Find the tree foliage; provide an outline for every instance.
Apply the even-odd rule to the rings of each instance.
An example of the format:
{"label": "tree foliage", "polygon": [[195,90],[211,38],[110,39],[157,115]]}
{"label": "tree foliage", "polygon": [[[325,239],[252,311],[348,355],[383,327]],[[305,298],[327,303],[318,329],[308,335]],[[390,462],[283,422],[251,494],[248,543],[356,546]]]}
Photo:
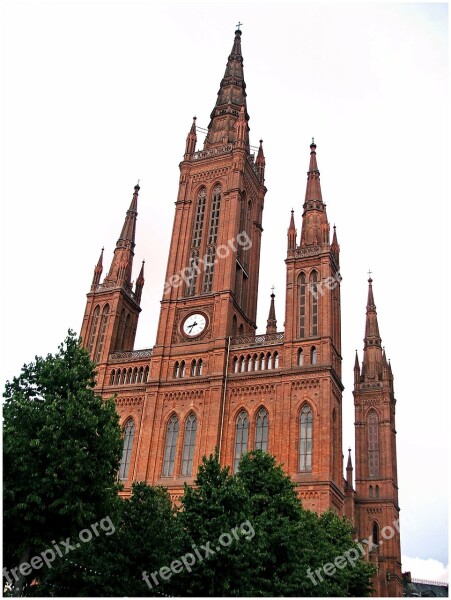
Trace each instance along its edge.
{"label": "tree foliage", "polygon": [[[19,376],[6,384],[4,409],[3,440],[4,447],[4,564],[10,569],[48,548],[54,540],[58,541],[77,534],[80,530],[108,515],[116,502],[119,487],[116,481],[116,473],[122,445],[118,418],[113,400],[104,401],[94,393],[95,377],[95,366],[73,332],[69,331],[68,335],[56,354],[36,358],[34,362],[24,366]],[[22,578],[19,588],[25,583]]]}

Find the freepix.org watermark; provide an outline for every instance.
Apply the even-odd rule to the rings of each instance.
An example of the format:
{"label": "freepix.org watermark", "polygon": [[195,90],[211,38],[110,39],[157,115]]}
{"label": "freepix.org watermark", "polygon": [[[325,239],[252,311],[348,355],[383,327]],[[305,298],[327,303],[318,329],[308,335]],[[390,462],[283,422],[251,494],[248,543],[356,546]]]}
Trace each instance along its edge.
{"label": "freepix.org watermark", "polygon": [[348,565],[354,568],[357,563],[366,553],[366,549],[364,545],[368,546],[368,551],[370,551],[383,543],[383,541],[392,539],[400,529],[399,518],[393,522],[392,526],[389,525],[382,528],[380,533],[381,539],[377,544],[373,539],[373,535],[360,541],[355,540],[359,550],[355,548],[351,548],[335,558],[333,562],[329,562],[314,571],[309,567],[306,574],[314,585],[324,581],[323,575],[329,577],[333,577],[338,570],[342,570]]}
{"label": "freepix.org watermark", "polygon": [[45,565],[50,569],[57,556],[61,558],[82,545],[80,543],[86,543],[91,541],[94,536],[100,536],[102,532],[108,536],[114,534],[115,527],[109,516],[93,524],[88,528],[81,530],[78,535],[79,542],[71,543],[71,538],[69,537],[57,543],[55,539],[51,541],[52,547],[31,558],[28,562],[22,562],[19,566],[8,570],[5,566],[3,569],[3,575],[9,584],[13,585],[11,574],[17,583],[19,579],[18,571],[23,576],[29,576],[34,569],[39,570]]}
{"label": "freepix.org watermark", "polygon": [[308,292],[312,294],[316,300],[319,296],[323,296],[326,288],[328,291],[335,289],[340,282],[342,281],[342,277],[339,270],[332,276],[330,276],[321,280],[316,283],[309,282],[307,286]]}
{"label": "freepix.org watermark", "polygon": [[163,580],[167,581],[175,574],[181,573],[185,569],[190,573],[195,564],[211,557],[220,552],[222,548],[228,547],[234,542],[243,538],[248,542],[254,537],[255,531],[248,519],[240,525],[231,529],[230,533],[228,532],[221,534],[218,539],[218,542],[213,549],[211,541],[199,546],[195,544],[192,545],[193,552],[188,553],[178,559],[174,560],[169,566],[164,566],[150,574],[153,584],[151,583],[147,571],[143,571],[142,578],[151,590],[154,584],[159,585],[158,575]]}
{"label": "freepix.org watermark", "polygon": [[252,241],[246,231],[241,231],[236,238],[229,239],[227,244],[218,245],[215,249],[215,253],[211,255],[205,254],[203,258],[199,258],[188,267],[184,268],[177,274],[172,275],[164,284],[164,294],[168,294],[171,289],[180,287],[182,284],[189,285],[193,277],[198,275],[217,264],[219,260],[228,257],[232,251],[236,253],[240,246],[243,250],[249,250],[252,246]]}

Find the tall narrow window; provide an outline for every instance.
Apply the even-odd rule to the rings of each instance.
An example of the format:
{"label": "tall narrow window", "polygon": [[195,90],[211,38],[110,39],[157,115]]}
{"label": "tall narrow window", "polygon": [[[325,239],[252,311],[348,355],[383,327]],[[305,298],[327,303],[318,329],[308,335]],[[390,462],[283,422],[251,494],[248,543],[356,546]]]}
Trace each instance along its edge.
{"label": "tall narrow window", "polygon": [[310,300],[310,334],[312,337],[318,335],[318,289],[317,282],[318,280],[316,271],[313,271],[310,276],[309,294]]}
{"label": "tall narrow window", "polygon": [[301,347],[298,352],[298,366],[303,366],[304,362],[304,357],[303,350]]}
{"label": "tall narrow window", "polygon": [[101,357],[102,352],[104,343],[107,325],[108,320],[109,308],[109,304],[106,304],[103,309],[102,314],[99,333],[97,344],[96,352],[94,362],[98,363]]}
{"label": "tall narrow window", "polygon": [[237,319],[236,315],[233,315],[232,322],[232,336],[236,336],[237,334]]}
{"label": "tall narrow window", "polygon": [[197,276],[199,272],[199,251],[201,244],[204,219],[206,200],[206,191],[204,187],[198,193],[192,239],[189,263],[189,272],[187,280],[186,293],[187,296],[191,296],[195,295],[196,290]]}
{"label": "tall narrow window", "polygon": [[177,416],[174,413],[169,420],[167,428],[164,459],[163,464],[163,476],[173,476],[177,442],[179,427]]}
{"label": "tall narrow window", "polygon": [[211,292],[212,288],[214,269],[214,264],[218,231],[221,199],[221,186],[217,184],[213,190],[210,217],[210,223],[207,244],[206,258],[203,285],[203,293]]}
{"label": "tall narrow window", "polygon": [[255,448],[267,452],[268,436],[268,416],[266,411],[263,407],[257,412],[256,427],[256,431]]}
{"label": "tall narrow window", "polygon": [[90,339],[88,349],[89,347],[89,352],[91,355],[92,350],[93,350],[95,338],[96,336],[99,318],[100,310],[100,306],[97,306],[94,311],[92,322]]}
{"label": "tall narrow window", "polygon": [[124,326],[122,341],[121,345],[121,349],[125,349],[126,348],[128,336],[130,328],[131,315],[127,313],[127,315]]}
{"label": "tall narrow window", "polygon": [[238,416],[236,424],[236,433],[235,450],[234,469],[236,473],[240,460],[243,454],[247,451],[248,435],[249,422],[247,413],[245,411],[241,411]]}
{"label": "tall narrow window", "polygon": [[300,471],[312,471],[312,411],[309,405],[305,405],[301,410],[300,421]]}
{"label": "tall narrow window", "polygon": [[379,426],[377,413],[373,410],[368,415],[367,423],[368,435],[368,473],[370,477],[375,477],[379,476],[379,447],[378,432]]}
{"label": "tall narrow window", "polygon": [[174,368],[173,373],[174,378],[178,378],[180,373],[180,365],[178,361],[177,360],[174,364]]}
{"label": "tall narrow window", "polygon": [[195,414],[191,412],[186,421],[185,430],[183,451],[181,475],[184,476],[192,476],[193,458],[197,425],[197,420]]}
{"label": "tall narrow window", "polygon": [[200,376],[202,375],[203,371],[203,360],[201,359],[199,359],[197,365],[197,375]]}
{"label": "tall narrow window", "polygon": [[299,281],[300,281],[299,286],[300,307],[300,311],[299,324],[300,322],[299,334],[300,338],[305,338],[305,330],[306,296],[306,278],[304,273],[301,273]]}
{"label": "tall narrow window", "polygon": [[379,545],[379,527],[377,523],[378,522],[373,522],[372,533],[372,541],[373,545]]}
{"label": "tall narrow window", "polygon": [[125,309],[122,309],[120,315],[117,334],[116,339],[115,350],[118,351],[122,349],[121,343],[122,345],[123,334],[125,326]]}
{"label": "tall narrow window", "polygon": [[128,473],[130,464],[135,428],[133,419],[129,418],[127,421],[124,428],[123,449],[119,470],[119,479],[124,480],[128,478]]}
{"label": "tall narrow window", "polygon": [[314,347],[312,347],[311,350],[311,363],[312,365],[316,365],[317,363],[317,349]]}
{"label": "tall narrow window", "polygon": [[191,370],[190,375],[192,376],[196,376],[197,366],[196,360],[194,359],[193,358],[191,365]]}

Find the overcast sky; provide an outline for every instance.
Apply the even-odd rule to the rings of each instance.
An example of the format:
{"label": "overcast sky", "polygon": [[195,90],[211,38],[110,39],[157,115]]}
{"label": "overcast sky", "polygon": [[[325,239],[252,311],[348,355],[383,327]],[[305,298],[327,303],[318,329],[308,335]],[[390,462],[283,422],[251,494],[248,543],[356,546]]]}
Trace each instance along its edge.
{"label": "overcast sky", "polygon": [[311,137],[315,137],[323,194],[331,224],[336,224],[341,251],[344,401],[344,448],[354,447],[353,366],[355,348],[362,355],[368,271],[371,267],[381,335],[394,371],[396,392],[403,570],[412,570],[414,576],[441,580],[447,575],[447,410],[444,318],[449,267],[445,263],[446,238],[447,96],[447,4],[343,4],[260,2],[152,2],[128,0],[86,2],[5,0],[2,17],[2,165],[3,231],[2,381],[18,374],[22,364],[56,349],[69,327],[79,332],[94,265],[104,244],[106,273],[138,177],[141,181],[134,279],[142,259],[146,259],[145,285],[136,348],[150,348],[154,344],[178,183],[178,168],[193,115],[200,127],[207,127],[238,20],[243,23],[242,43],[252,145],[263,139],[267,166],[258,316],[259,332],[265,329],[271,285],[275,284],[278,330],[283,330],[286,242],[291,207],[300,230]]}

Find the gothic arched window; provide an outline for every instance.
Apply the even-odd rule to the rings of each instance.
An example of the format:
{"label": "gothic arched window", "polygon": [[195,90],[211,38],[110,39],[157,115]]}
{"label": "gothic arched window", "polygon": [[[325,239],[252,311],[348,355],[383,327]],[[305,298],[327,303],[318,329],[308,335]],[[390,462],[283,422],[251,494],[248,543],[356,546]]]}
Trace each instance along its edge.
{"label": "gothic arched window", "polygon": [[313,365],[317,364],[317,349],[314,347],[312,347],[311,350],[311,364]]}
{"label": "gothic arched window", "polygon": [[163,476],[167,476],[169,477],[173,475],[176,452],[177,441],[179,428],[178,418],[174,413],[169,420],[166,433],[165,451],[163,465]]}
{"label": "gothic arched window", "polygon": [[146,366],[145,371],[145,382],[148,382],[149,378],[150,370],[149,366]]}
{"label": "gothic arched window", "polygon": [[202,375],[203,369],[203,360],[200,358],[197,363],[197,375],[200,376]]}
{"label": "gothic arched window", "polygon": [[189,266],[189,272],[186,284],[186,295],[191,296],[195,295],[197,278],[199,271],[198,262],[199,264],[199,251],[201,244],[203,228],[206,200],[206,189],[204,187],[198,192],[195,218],[193,228]]}
{"label": "gothic arched window", "polygon": [[193,359],[191,363],[191,370],[190,375],[192,376],[196,376],[197,364],[195,359]]}
{"label": "gothic arched window", "polygon": [[264,408],[260,408],[257,414],[256,425],[256,429],[255,448],[266,452],[268,443],[268,416],[267,412]]}
{"label": "gothic arched window", "polygon": [[124,428],[123,447],[122,455],[120,463],[119,472],[119,479],[124,480],[128,478],[128,474],[130,463],[134,436],[135,432],[135,428],[133,419],[129,418],[125,424]]}
{"label": "gothic arched window", "polygon": [[110,385],[114,385],[115,379],[115,371],[114,368],[111,372],[110,377]]}
{"label": "gothic arched window", "polygon": [[90,339],[88,348],[89,348],[90,355],[92,351],[94,346],[94,343],[97,331],[99,317],[100,311],[100,306],[97,306],[94,311],[93,316],[92,322]]}
{"label": "gothic arched window", "polygon": [[368,415],[367,421],[368,439],[368,475],[371,477],[375,477],[379,476],[379,441],[378,437],[379,429],[379,420],[376,411],[371,410]]}
{"label": "gothic arched window", "polygon": [[248,435],[249,424],[247,412],[243,410],[239,414],[236,423],[236,432],[235,449],[234,466],[234,470],[237,471],[240,460],[243,454],[247,451]]}
{"label": "gothic arched window", "polygon": [[194,413],[190,413],[186,421],[185,428],[181,475],[184,476],[192,476],[193,458],[197,425],[197,419]]}
{"label": "gothic arched window", "polygon": [[317,284],[318,280],[317,272],[313,271],[310,275],[309,287],[310,307],[310,335],[313,337],[318,335],[318,288]]}
{"label": "gothic arched window", "polygon": [[98,363],[101,357],[102,352],[105,339],[107,325],[109,312],[109,304],[106,304],[103,309],[102,314],[97,344],[96,353],[95,357],[94,362]]}
{"label": "gothic arched window", "polygon": [[274,367],[276,370],[279,366],[279,356],[278,352],[275,352],[274,355]]}
{"label": "gothic arched window", "polygon": [[125,309],[122,309],[120,314],[118,328],[116,339],[115,349],[116,351],[120,351],[122,349],[121,344],[122,344],[123,334],[125,326]]}
{"label": "gothic arched window", "polygon": [[304,362],[304,357],[303,350],[301,347],[298,351],[298,366],[303,366]]}
{"label": "gothic arched window", "polygon": [[122,339],[121,348],[121,349],[125,349],[130,328],[131,315],[127,313],[127,315],[124,326]]}
{"label": "gothic arched window", "polygon": [[306,278],[304,273],[301,273],[299,280],[299,312],[299,334],[300,338],[305,338],[305,324],[306,302]]}
{"label": "gothic arched window", "polygon": [[214,269],[214,264],[218,231],[221,199],[221,187],[219,184],[214,187],[212,194],[212,198],[209,230],[207,242],[205,268],[203,284],[203,293],[211,292],[212,288]]}
{"label": "gothic arched window", "polygon": [[177,360],[174,364],[173,375],[174,378],[178,378],[179,377],[180,369],[180,365],[178,361]]}
{"label": "gothic arched window", "polygon": [[373,545],[379,545],[379,527],[376,521],[373,522],[372,531],[372,541]]}
{"label": "gothic arched window", "polygon": [[180,363],[179,377],[184,378],[185,376],[185,362],[183,359]]}
{"label": "gothic arched window", "polygon": [[300,467],[300,471],[312,471],[312,465],[312,411],[310,406],[307,404],[301,409],[300,422],[300,459],[299,463]]}

